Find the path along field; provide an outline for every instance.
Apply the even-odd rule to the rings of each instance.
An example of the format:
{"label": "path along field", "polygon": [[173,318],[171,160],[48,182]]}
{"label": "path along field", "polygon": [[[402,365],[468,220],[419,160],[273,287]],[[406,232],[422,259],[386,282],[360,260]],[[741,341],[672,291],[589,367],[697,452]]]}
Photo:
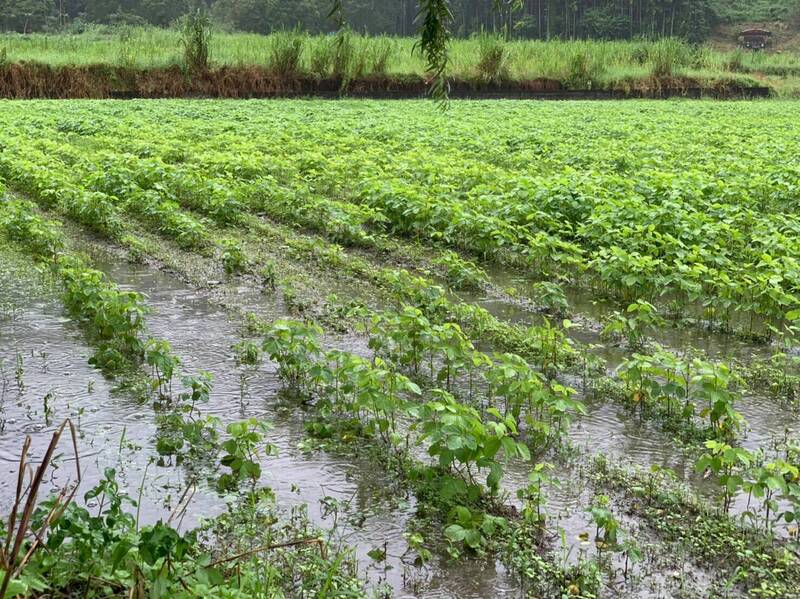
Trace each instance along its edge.
{"label": "path along field", "polygon": [[[348,479],[331,466],[307,466],[348,451],[392,476],[362,479],[367,488],[393,485],[414,500],[402,510],[368,494],[361,535],[350,536],[364,576],[402,592],[481,597],[489,592],[621,596],[707,596],[731,586],[733,595],[799,596],[796,513],[800,510],[794,326],[800,318],[800,127],[793,102],[453,103],[446,113],[425,102],[214,101],[66,102],[0,104],[0,179],[7,190],[0,211],[0,230],[13,252],[26,253],[48,267],[68,311],[84,331],[94,364],[106,372],[147,372],[152,384],[142,393],[160,406],[136,428],[141,449],[131,478],[141,480],[142,455],[157,455],[166,478],[174,461],[199,462],[196,444],[210,453],[218,438],[209,431],[238,417],[290,418],[265,435],[282,447],[280,457],[224,457],[216,470],[180,474],[177,489],[193,483],[209,514],[222,508],[215,490],[231,492],[275,466],[279,503],[292,494],[286,479],[310,486]],[[196,292],[247,325],[244,333],[214,317],[177,312],[173,306]],[[230,398],[245,393],[244,375],[265,369],[257,397],[236,412]],[[157,268],[182,280],[172,303],[151,280]],[[211,372],[221,387],[209,389],[203,378],[178,380],[181,365]],[[4,453],[13,456],[20,428],[2,432]],[[195,419],[195,404],[207,404],[222,424]],[[158,517],[159,489],[143,494],[150,518]],[[427,576],[409,573],[409,554],[428,564]],[[1,299],[30,311],[18,290]],[[240,438],[245,429],[234,424],[221,438]],[[172,402],[192,407],[177,413],[165,420]],[[331,500],[306,491],[304,501]]]}

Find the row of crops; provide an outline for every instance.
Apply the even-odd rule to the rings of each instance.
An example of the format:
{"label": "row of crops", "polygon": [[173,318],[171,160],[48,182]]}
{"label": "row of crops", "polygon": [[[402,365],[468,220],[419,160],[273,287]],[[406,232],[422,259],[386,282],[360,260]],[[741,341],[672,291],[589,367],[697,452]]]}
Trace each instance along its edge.
{"label": "row of crops", "polygon": [[[542,596],[605,596],[612,589],[638,597],[660,567],[654,556],[671,552],[705,575],[706,583],[683,591],[692,597],[716,593],[789,596],[797,589],[797,522],[800,512],[793,323],[800,316],[796,264],[797,127],[781,106],[724,104],[612,105],[460,104],[444,115],[425,104],[254,102],[60,103],[8,104],[0,110],[0,175],[7,189],[0,216],[0,233],[50,271],[64,290],[63,303],[80,323],[95,351],[90,360],[108,374],[144,373],[161,432],[151,449],[171,462],[218,461],[212,489],[249,498],[270,461],[269,432],[257,418],[223,424],[201,410],[214,399],[209,375],[181,375],[181,360],[166,341],[147,336],[147,298],[116,286],[77,249],[95,243],[176,271],[199,287],[209,287],[209,272],[231,286],[258,289],[283,315],[267,319],[222,294],[220,301],[242,316],[249,333],[229,343],[237,364],[258,369],[269,363],[305,418],[308,451],[365,452],[415,498],[417,518],[405,541],[420,568],[442,554],[453,560],[495,555],[529,591]],[[64,586],[112,579],[111,588],[164,583],[165,570],[175,593],[188,580],[224,594],[236,585],[230,569],[183,563],[198,547],[148,560],[148,536],[96,558],[102,573],[73,579],[50,563],[35,566]],[[574,428],[608,404],[691,460],[682,484],[663,463],[632,470],[571,442]],[[663,347],[653,341],[671,326],[749,341],[758,357],[732,361],[691,347]],[[559,481],[595,489],[579,508],[593,536],[573,541],[547,504]],[[525,322],[509,319],[463,297],[486,294],[535,315]],[[590,317],[573,312],[570,299],[575,291],[606,300],[607,312]],[[335,588],[309,576],[307,591],[349,595],[354,581],[340,574]],[[756,408],[764,405],[789,427],[784,432],[764,425]],[[605,363],[602,344],[623,352],[619,367]],[[52,551],[76,551],[62,528]],[[340,349],[335,332],[360,339],[358,348]],[[503,286],[499,272],[516,275],[522,290]],[[369,557],[381,563],[389,558],[377,548]],[[341,567],[322,560],[313,572]],[[667,579],[661,593],[676,592]]]}
{"label": "row of crops", "polygon": [[[627,304],[637,299],[663,303],[677,315],[698,317],[715,326],[769,335],[772,327],[781,329],[798,315],[797,219],[792,208],[798,191],[793,126],[785,106],[700,105],[689,113],[680,104],[635,116],[634,123],[601,106],[578,118],[570,109],[541,107],[532,124],[526,111],[506,107],[501,124],[477,104],[458,108],[460,118],[432,114],[412,125],[402,118],[424,108],[410,103],[389,118],[357,105],[317,107],[302,103],[264,111],[216,105],[185,105],[186,116],[166,125],[158,119],[159,104],[139,106],[133,117],[125,108],[106,108],[106,120],[78,113],[68,117],[35,113],[13,119],[5,139],[7,178],[55,165],[84,189],[118,196],[131,187],[146,197],[133,203],[154,221],[178,230],[187,243],[196,243],[201,224],[174,221],[154,199],[174,197],[203,211],[217,223],[232,223],[240,210],[263,212],[278,219],[321,230],[333,240],[352,245],[371,245],[375,236],[387,233],[459,249],[478,258],[521,266],[540,276],[579,285]],[[30,126],[52,132],[46,136],[29,134]],[[94,210],[103,210],[101,202],[93,201]]]}

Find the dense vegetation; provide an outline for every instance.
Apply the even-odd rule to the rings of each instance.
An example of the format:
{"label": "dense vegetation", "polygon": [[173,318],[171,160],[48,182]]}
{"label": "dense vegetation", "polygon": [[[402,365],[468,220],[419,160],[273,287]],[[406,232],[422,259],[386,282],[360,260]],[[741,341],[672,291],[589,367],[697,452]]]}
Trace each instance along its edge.
{"label": "dense vegetation", "polygon": [[785,20],[800,14],[800,3],[796,0],[712,0],[711,4],[719,19],[725,22],[759,22]]}
{"label": "dense vegetation", "polygon": [[[425,91],[430,69],[422,56],[412,51],[416,40],[409,38],[364,37],[351,34],[336,37],[289,33],[266,35],[212,33],[207,50],[208,72],[188,73],[187,53],[179,31],[150,28],[132,28],[112,32],[96,30],[78,35],[2,35],[0,39],[6,62],[0,65],[0,94],[10,98],[41,97],[106,97],[113,93],[166,97],[194,94],[236,97],[291,92],[299,80],[307,83],[306,95],[327,80],[330,90],[348,93],[350,84],[383,85],[388,89],[417,84],[419,96]],[[657,94],[660,88],[702,87],[710,91],[765,86],[781,97],[797,94],[800,62],[796,53],[769,54],[718,51],[706,46],[697,47],[676,39],[652,41],[563,41],[508,40],[485,34],[469,40],[452,40],[449,54],[448,79],[479,89],[509,85],[525,90],[525,82],[544,78],[562,89],[616,90]]]}
{"label": "dense vegetation", "polygon": [[[273,369],[288,409],[303,413],[308,453],[339,452],[378,463],[413,500],[415,517],[405,537],[412,563],[487,555],[503,560],[525,588],[543,597],[640,595],[629,570],[665,554],[705,571],[706,589],[679,588],[691,598],[737,591],[755,596],[790,597],[800,585],[796,525],[800,510],[800,475],[795,412],[800,383],[794,349],[800,310],[799,223],[795,204],[800,167],[795,103],[456,104],[444,115],[428,103],[212,102],[8,102],[0,112],[1,235],[53,277],[65,309],[94,349],[92,364],[129,384],[144,375],[141,405],[150,404],[160,432],[143,447],[162,461],[197,465],[196,484],[229,506],[223,515],[187,535],[165,521],[141,527],[112,470],[80,501],[59,510],[59,498],[26,510],[39,537],[26,534],[27,518],[20,523],[18,554],[0,553],[2,571],[14,571],[14,590],[95,596],[246,596],[251,595],[362,596],[365,587],[352,570],[353,554],[324,541],[303,517],[282,521],[270,491],[258,487],[274,453],[266,423],[245,413],[215,415],[211,375],[187,372],[167,340],[147,334],[147,298],[118,286],[75,248],[95,244],[174,270],[205,292],[225,281],[232,288],[219,299],[247,328],[221,368]],[[570,443],[574,423],[597,407],[610,404],[689,460],[704,483],[685,471],[687,490],[663,464],[631,471]],[[658,345],[672,327],[755,343],[744,362],[711,354],[692,344]],[[558,480],[593,492],[571,508],[587,531],[570,540],[547,501]],[[757,395],[786,418],[787,431],[764,430],[744,419]],[[468,300],[476,292],[539,316],[529,321],[509,318]],[[280,312],[276,319],[236,309],[235,298],[249,288]],[[581,314],[573,305],[580,294],[605,302],[600,315]],[[612,366],[594,342],[622,352]],[[504,286],[498,273],[514,273],[519,289]],[[374,562],[389,560],[385,546],[368,552]],[[345,348],[335,331],[359,339]],[[647,546],[634,527],[657,539]],[[304,551],[273,552],[300,543]]]}
{"label": "dense vegetation", "polygon": [[[749,2],[717,2],[710,0],[641,1],[587,0],[572,2],[555,0],[450,0],[453,15],[452,32],[461,37],[483,31],[501,32],[525,38],[552,39],[594,38],[605,39],[623,39],[639,36],[655,37],[678,36],[694,41],[704,40],[718,20],[733,21],[785,19],[798,9],[796,0]],[[51,0],[7,0],[0,5],[0,28],[22,32],[55,30],[68,25],[79,28],[81,24],[93,23],[167,26],[201,3],[191,1],[137,0],[70,0],[59,2]],[[218,23],[244,31],[264,33],[298,26],[312,32],[327,32],[336,27],[328,17],[332,0],[296,0],[290,3],[246,0],[214,0],[206,3]],[[415,20],[420,5],[418,0],[346,0],[343,4],[345,20],[354,30],[372,34],[413,35],[417,28]]]}

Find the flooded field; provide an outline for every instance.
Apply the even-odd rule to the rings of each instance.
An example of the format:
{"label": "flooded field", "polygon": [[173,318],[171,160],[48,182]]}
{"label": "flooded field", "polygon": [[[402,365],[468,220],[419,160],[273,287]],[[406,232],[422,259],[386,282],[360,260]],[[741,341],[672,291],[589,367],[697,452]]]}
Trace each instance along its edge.
{"label": "flooded field", "polygon": [[[750,311],[713,299],[713,287],[684,297],[677,290],[611,280],[596,257],[578,266],[582,240],[550,242],[559,254],[543,261],[532,238],[518,239],[492,253],[434,235],[435,222],[411,236],[387,199],[372,202],[336,180],[337,158],[297,147],[280,168],[229,130],[208,130],[211,147],[237,139],[254,163],[195,148],[190,123],[208,107],[178,102],[161,105],[187,121],[163,132],[175,147],[137,132],[131,153],[113,153],[109,128],[153,127],[148,106],[139,116],[112,103],[98,119],[75,128],[90,104],[71,103],[70,127],[34,110],[6,132],[0,167],[6,188],[0,208],[0,467],[9,481],[16,480],[24,438],[31,437],[29,462],[41,464],[53,433],[68,419],[76,426],[81,486],[62,521],[44,523],[43,534],[72,560],[85,541],[75,530],[95,527],[117,549],[92,561],[93,575],[75,578],[47,565],[62,591],[83,586],[99,596],[154,583],[167,570],[173,581],[264,596],[280,588],[287,596],[502,597],[691,597],[800,596],[796,515],[800,499],[797,349],[790,311],[751,298]],[[40,502],[74,483],[78,464],[68,441],[62,440],[37,493]],[[20,507],[15,484],[0,486],[0,515]],[[187,544],[160,545],[153,550],[153,530]],[[269,575],[232,583],[233,572],[261,572]],[[411,186],[420,182],[401,168],[390,176]],[[37,586],[20,568],[16,585]],[[732,259],[720,276],[741,276]],[[41,138],[23,138],[23,128],[41,130]],[[103,528],[121,517],[125,532]],[[343,122],[369,109],[353,105]],[[440,163],[439,177],[459,180]],[[289,120],[304,121],[290,103]],[[380,138],[376,122],[364,138]],[[119,501],[130,520],[112,511]],[[355,164],[372,159],[356,152]]]}

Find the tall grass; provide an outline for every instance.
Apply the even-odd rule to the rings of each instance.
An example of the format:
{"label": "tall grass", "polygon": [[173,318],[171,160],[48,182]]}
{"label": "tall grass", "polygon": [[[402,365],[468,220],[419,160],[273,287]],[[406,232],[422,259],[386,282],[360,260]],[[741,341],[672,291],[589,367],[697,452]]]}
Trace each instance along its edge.
{"label": "tall grass", "polygon": [[270,70],[277,75],[286,77],[291,76],[295,76],[301,73],[301,63],[303,51],[305,43],[305,37],[295,31],[277,33],[271,36],[270,43]]}
{"label": "tall grass", "polygon": [[478,47],[478,55],[477,70],[480,78],[487,82],[496,83],[508,79],[510,74],[510,62],[511,56],[504,39],[501,36],[484,33],[477,37]]}
{"label": "tall grass", "polygon": [[[451,48],[451,76],[464,79],[478,79],[490,81],[551,78],[573,85],[591,82],[592,86],[607,85],[620,80],[658,76],[724,77],[734,73],[800,74],[800,54],[786,52],[781,54],[718,51],[706,46],[696,47],[680,40],[643,41],[570,41],[504,40],[486,35],[453,40]],[[265,36],[252,34],[215,32],[209,38],[205,29],[202,38],[207,50],[206,59],[209,66],[260,66],[283,74],[298,73],[322,78],[334,75],[343,79],[373,75],[425,75],[425,65],[419,53],[412,53],[415,38],[366,37],[350,32],[334,36],[287,32]],[[8,61],[36,61],[54,65],[109,64],[144,68],[186,64],[198,60],[186,54],[186,32],[153,28],[110,29],[93,28],[81,35],[0,35],[0,48],[6,48]]]}
{"label": "tall grass", "polygon": [[180,41],[184,52],[184,62],[190,72],[202,72],[208,70],[210,62],[211,20],[203,9],[198,9],[197,11],[186,16],[184,20]]}

